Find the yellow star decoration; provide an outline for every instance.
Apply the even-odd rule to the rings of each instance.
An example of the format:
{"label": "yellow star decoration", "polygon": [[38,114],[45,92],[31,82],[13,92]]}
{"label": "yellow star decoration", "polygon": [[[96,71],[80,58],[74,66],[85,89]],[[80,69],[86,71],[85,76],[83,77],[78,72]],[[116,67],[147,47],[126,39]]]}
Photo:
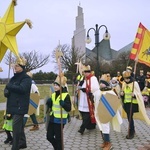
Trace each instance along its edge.
{"label": "yellow star decoration", "polygon": [[60,42],[59,40],[59,45],[56,50],[55,54],[57,63],[60,63],[60,59],[63,55],[62,51],[60,49]]}
{"label": "yellow star decoration", "polygon": [[59,50],[56,50],[56,55],[55,53],[56,57],[56,61],[58,62],[58,60],[62,55],[63,57],[63,53]]}
{"label": "yellow star decoration", "polygon": [[12,0],[12,1],[7,10],[4,16],[2,17],[4,18],[0,18],[0,63],[3,58],[7,50],[8,49],[14,53],[18,58],[19,56],[18,48],[17,44],[16,37],[17,34],[21,29],[24,25],[26,22],[30,28],[32,28],[31,21],[27,19],[26,20],[22,22],[14,23],[14,6],[16,6],[16,0]]}

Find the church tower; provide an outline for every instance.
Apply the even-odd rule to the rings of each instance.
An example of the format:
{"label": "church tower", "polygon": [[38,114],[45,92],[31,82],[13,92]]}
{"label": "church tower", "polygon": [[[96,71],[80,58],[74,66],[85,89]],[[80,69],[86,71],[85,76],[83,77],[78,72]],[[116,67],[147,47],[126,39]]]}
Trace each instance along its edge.
{"label": "church tower", "polygon": [[72,47],[79,50],[81,53],[81,55],[85,55],[86,49],[85,45],[86,45],[85,41],[86,31],[84,25],[84,17],[83,10],[79,5],[78,8],[78,14],[76,18],[76,27],[74,33],[74,35],[72,39]]}

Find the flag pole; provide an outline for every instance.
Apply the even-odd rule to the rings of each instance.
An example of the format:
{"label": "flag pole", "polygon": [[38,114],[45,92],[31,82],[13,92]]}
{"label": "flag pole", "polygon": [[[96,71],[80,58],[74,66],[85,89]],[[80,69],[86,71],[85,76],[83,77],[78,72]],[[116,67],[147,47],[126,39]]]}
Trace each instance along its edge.
{"label": "flag pole", "polygon": [[[130,137],[131,132],[130,134],[130,129],[131,119],[132,111],[133,105],[132,107],[133,101],[133,97],[131,97],[131,101],[130,110],[129,118],[128,131],[128,137]],[[134,72],[133,80],[132,93],[134,92],[134,84],[136,79],[135,78],[136,71],[138,60],[138,56],[136,60],[135,58],[134,70],[133,74]]]}
{"label": "flag pole", "polygon": [[[150,42],[148,42],[150,38],[150,32],[143,26],[141,22],[140,22],[138,27],[138,31],[137,31],[136,35],[131,51],[130,55],[130,59],[133,59],[135,61],[134,74],[134,78],[132,92],[133,94],[134,88],[135,77],[137,64],[138,62],[143,63],[146,65],[150,66],[150,62],[149,64],[146,60],[148,59],[146,57],[144,60],[143,56],[148,56],[147,51],[148,51],[150,50],[146,48],[150,46],[146,44]],[[132,99],[134,98],[131,98],[131,105],[130,110],[129,123],[131,122],[131,118],[132,104]],[[144,44],[144,40],[146,38],[147,40]],[[128,135],[129,137],[130,132]]]}
{"label": "flag pole", "polygon": [[[62,70],[61,65],[61,56],[63,56],[62,52],[60,50],[60,42],[59,40],[59,45],[56,51],[56,60],[58,64],[59,74],[60,89],[60,100],[62,100],[62,92],[61,77]],[[62,150],[64,150],[63,134],[63,123],[62,110],[62,106],[60,106],[61,121],[61,140]]]}

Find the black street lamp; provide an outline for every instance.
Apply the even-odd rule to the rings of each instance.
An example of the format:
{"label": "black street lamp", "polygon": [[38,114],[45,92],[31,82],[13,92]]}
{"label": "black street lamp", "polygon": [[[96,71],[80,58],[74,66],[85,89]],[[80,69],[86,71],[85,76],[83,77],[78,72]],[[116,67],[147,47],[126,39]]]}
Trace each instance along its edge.
{"label": "black street lamp", "polygon": [[98,24],[96,24],[96,29],[94,28],[90,28],[87,32],[87,37],[86,42],[88,45],[91,41],[91,39],[89,35],[90,30],[94,30],[95,34],[95,46],[97,50],[97,55],[96,53],[97,57],[96,60],[97,58],[97,66],[95,72],[95,74],[98,80],[99,80],[100,67],[99,56],[99,48],[98,50],[99,46],[99,32],[101,28],[101,27],[105,27],[106,30],[103,36],[103,37],[105,40],[109,40],[110,38],[110,34],[109,34],[106,26],[104,25],[102,25],[98,27]]}

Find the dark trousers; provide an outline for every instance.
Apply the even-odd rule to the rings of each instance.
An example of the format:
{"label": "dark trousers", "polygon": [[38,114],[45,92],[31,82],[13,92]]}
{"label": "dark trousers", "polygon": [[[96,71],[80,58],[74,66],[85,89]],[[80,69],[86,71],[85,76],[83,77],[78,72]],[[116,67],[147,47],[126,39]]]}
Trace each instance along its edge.
{"label": "dark trousers", "polygon": [[[61,124],[57,124],[55,123],[49,122],[47,132],[47,140],[53,145],[54,149],[55,150],[62,150],[62,146],[61,135]],[[64,128],[64,125],[63,126]]]}
{"label": "dark trousers", "polygon": [[23,122],[24,115],[13,115],[13,140],[12,149],[10,150],[19,150],[19,145],[26,145],[26,139],[24,131],[24,127]]}
{"label": "dark trousers", "polygon": [[[35,113],[34,112],[31,116],[30,114],[30,117],[34,125],[38,125],[38,124]],[[24,117],[24,127],[27,121],[28,117]]]}
{"label": "dark trousers", "polygon": [[80,127],[80,130],[84,132],[85,129],[94,129],[96,125],[97,124],[93,123],[95,124],[91,123],[90,114],[89,112],[84,112],[80,111],[82,118],[82,123]]}
{"label": "dark trousers", "polygon": [[7,135],[7,139],[12,140],[12,138],[11,131],[5,130],[5,131]]}
{"label": "dark trousers", "polygon": [[131,132],[134,132],[135,131],[134,124],[133,116],[133,112],[131,112],[131,116],[130,117],[130,113],[127,113],[128,122],[130,123],[129,126]]}
{"label": "dark trousers", "polygon": [[[131,123],[129,124],[130,132],[131,134],[135,132],[134,122],[133,117],[134,113],[139,112],[138,104],[135,104],[131,103],[133,104],[129,103],[125,103],[124,105],[124,109],[127,115],[128,121]],[[131,113],[131,117],[130,115]]]}

